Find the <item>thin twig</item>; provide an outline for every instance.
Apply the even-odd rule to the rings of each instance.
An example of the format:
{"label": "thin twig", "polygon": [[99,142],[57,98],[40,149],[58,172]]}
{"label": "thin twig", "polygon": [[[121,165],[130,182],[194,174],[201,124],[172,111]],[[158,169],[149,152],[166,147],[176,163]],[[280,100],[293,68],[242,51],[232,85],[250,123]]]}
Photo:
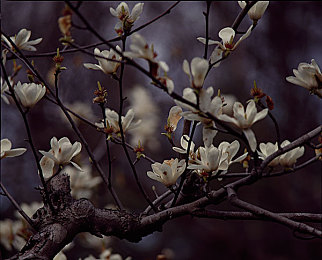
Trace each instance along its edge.
{"label": "thin twig", "polygon": [[0,180],[0,186],[5,195],[10,201],[12,204],[21,215],[28,223],[33,229],[33,231],[35,231],[37,230],[34,223],[29,217],[22,209],[12,196],[10,194]]}
{"label": "thin twig", "polygon": [[[267,219],[265,219],[251,212],[239,211],[226,211],[214,210],[198,209],[192,213],[192,215],[201,218],[212,218],[226,220],[253,220],[270,221]],[[317,223],[321,223],[322,221],[322,214],[308,213],[275,213],[276,215],[284,217],[295,221],[299,221]]]}
{"label": "thin twig", "polygon": [[6,70],[3,63],[1,61],[1,66],[4,77],[7,84],[12,97],[23,119],[23,120],[26,130],[28,138],[28,141],[32,150],[33,155],[36,163],[39,174],[38,173],[41,182],[43,186],[45,195],[45,198],[52,212],[54,212],[54,209],[49,197],[49,193],[47,187],[44,177],[42,169],[40,165],[40,164],[37,152],[35,147],[33,141],[29,124],[27,117],[26,112],[24,112],[15,94],[15,92],[13,86],[11,86]]}
{"label": "thin twig", "polygon": [[265,219],[266,218],[274,222],[276,222],[289,227],[299,232],[312,235],[318,238],[322,238],[322,233],[321,231],[306,224],[299,222],[294,221],[286,217],[272,212],[244,201],[238,198],[236,193],[233,189],[228,187],[227,190],[229,200],[231,204],[237,207],[245,210]]}

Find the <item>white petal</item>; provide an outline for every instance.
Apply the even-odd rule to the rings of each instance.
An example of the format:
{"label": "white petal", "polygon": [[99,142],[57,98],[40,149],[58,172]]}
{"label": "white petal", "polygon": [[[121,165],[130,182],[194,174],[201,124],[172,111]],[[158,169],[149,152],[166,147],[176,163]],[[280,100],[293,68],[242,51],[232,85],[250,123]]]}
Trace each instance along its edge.
{"label": "white petal", "polygon": [[235,35],[235,31],[230,27],[226,27],[222,29],[221,29],[218,34],[219,36],[222,40],[224,45],[227,43],[231,43],[229,42],[234,39]]}
{"label": "white petal", "polygon": [[26,152],[27,149],[25,148],[16,148],[5,152],[5,157],[14,157],[19,156]]}
{"label": "white petal", "polygon": [[244,129],[243,132],[248,141],[250,147],[253,152],[255,152],[257,145],[256,137],[255,136],[254,132],[250,129]]}

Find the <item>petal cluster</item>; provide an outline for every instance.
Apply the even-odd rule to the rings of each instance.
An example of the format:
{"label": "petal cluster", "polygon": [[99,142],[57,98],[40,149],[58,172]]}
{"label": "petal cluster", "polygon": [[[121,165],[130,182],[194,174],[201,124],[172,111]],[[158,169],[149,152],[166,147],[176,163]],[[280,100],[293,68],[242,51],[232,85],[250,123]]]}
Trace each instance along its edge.
{"label": "petal cluster", "polygon": [[150,178],[160,182],[164,184],[164,185],[168,187],[174,185],[178,179],[184,171],[186,166],[185,164],[185,160],[181,160],[179,161],[177,157],[176,159],[166,160],[162,163],[163,164],[157,162],[151,165],[153,171],[148,171],[147,174]]}
{"label": "petal cluster", "polygon": [[[268,165],[269,166],[273,167],[279,165],[283,166],[284,167],[291,167],[296,163],[297,159],[303,156],[305,150],[303,145],[302,147],[298,147],[291,150],[273,159]],[[260,151],[258,152],[259,154],[260,159],[264,160],[269,156],[275,152],[278,151],[278,147],[277,143],[274,144],[269,142],[267,143],[262,143],[259,145]],[[282,148],[290,144],[290,141],[286,140],[281,143]]]}
{"label": "petal cluster", "polygon": [[219,115],[219,119],[225,122],[231,123],[242,130],[248,141],[252,151],[256,151],[257,143],[254,132],[250,129],[251,126],[258,121],[266,117],[268,110],[267,108],[257,113],[257,109],[254,100],[251,100],[248,104],[246,110],[246,112],[244,106],[239,102],[235,102],[233,108],[233,117],[231,117],[225,114]]}
{"label": "petal cluster", "polygon": [[71,161],[74,156],[78,155],[81,151],[82,145],[78,142],[71,144],[70,140],[66,136],[58,140],[55,136],[50,140],[51,149],[47,152],[41,150],[39,151],[43,156],[40,162],[43,172],[45,177],[49,177],[52,176],[55,165],[66,165],[70,163],[79,170],[82,170],[76,163]]}
{"label": "petal cluster", "polygon": [[247,152],[237,158],[233,159],[237,153],[240,147],[240,143],[236,140],[231,143],[225,142],[220,143],[218,148],[213,145],[203,147],[199,147],[197,151],[197,158],[189,162],[188,169],[196,170],[199,175],[204,176],[214,175],[221,171],[226,171],[232,163],[240,162],[246,158]]}
{"label": "petal cluster", "polygon": [[212,87],[208,87],[207,89],[203,89],[195,90],[191,88],[185,88],[183,92],[183,98],[192,103],[196,105],[199,104],[199,109],[197,109],[180,101],[175,100],[176,104],[188,110],[182,113],[182,115],[185,119],[193,121],[200,121],[203,125],[203,140],[207,147],[212,143],[214,136],[218,133],[215,129],[214,131],[215,125],[214,121],[210,119],[205,113],[209,113],[216,117],[222,114],[223,103],[221,98],[218,95],[212,98],[214,91]]}
{"label": "petal cluster", "polygon": [[25,83],[21,84],[20,80],[14,87],[15,92],[22,105],[27,108],[31,108],[32,107],[45,95],[46,91],[46,87],[40,84],[30,83]]}
{"label": "petal cluster", "polygon": [[193,58],[189,66],[188,60],[184,60],[183,65],[183,70],[189,77],[191,85],[192,88],[196,88],[198,89],[202,88],[203,83],[209,67],[208,61],[205,59],[198,57],[194,57],[196,58]]}
{"label": "petal cluster", "polygon": [[19,148],[11,149],[12,145],[11,141],[9,139],[5,138],[6,139],[1,139],[1,143],[0,147],[1,151],[1,159],[5,158],[6,157],[14,157],[22,155],[28,149],[24,148]]}
{"label": "petal cluster", "polygon": [[[94,51],[95,58],[98,60],[98,64],[84,63],[84,66],[89,69],[97,70],[101,70],[102,71],[106,74],[111,74],[115,73],[120,65],[121,57],[119,54],[112,49],[109,50],[111,51],[105,50],[101,51],[97,48],[95,48]],[[118,46],[116,46],[116,49],[121,52],[121,48]],[[115,60],[115,62],[113,61],[111,60]]]}
{"label": "petal cluster", "polygon": [[298,65],[298,69],[293,69],[294,76],[290,76],[286,77],[287,81],[296,85],[301,86],[309,90],[311,93],[316,94],[320,97],[322,97],[322,75],[321,71],[319,67],[314,59],[312,59],[310,64],[306,63],[301,63]]}
{"label": "petal cluster", "polygon": [[[31,35],[31,31],[25,29],[21,29],[18,33],[17,35],[10,37],[10,38],[14,43],[20,50],[35,51],[37,50],[33,45],[39,44],[42,40],[42,38],[39,38],[35,40],[29,41],[29,39]],[[2,37],[7,44],[12,48],[14,48],[13,47],[9,41],[4,37]]]}
{"label": "petal cluster", "polygon": [[[106,122],[108,130],[111,133],[119,134],[120,133],[119,120],[119,114],[113,110],[106,108],[105,110]],[[136,123],[132,122],[134,118],[135,114],[135,113],[133,109],[129,109],[125,116],[121,116],[121,120],[122,128],[124,133],[137,127],[141,122],[139,119]],[[96,126],[100,128],[104,128],[104,122],[96,124]]]}
{"label": "petal cluster", "polygon": [[125,32],[129,32],[133,25],[136,20],[138,20],[143,10],[144,3],[137,3],[133,8],[131,12],[131,14],[127,3],[123,2],[118,5],[116,9],[110,7],[110,12],[111,14],[119,19],[119,21],[115,26],[115,31],[120,35],[124,33],[125,30]]}
{"label": "petal cluster", "polygon": [[[3,80],[1,76],[1,97],[6,104],[9,104],[9,101],[5,94],[6,91],[9,91],[9,88],[6,81]],[[12,82],[11,77],[9,77],[9,81],[12,87],[13,84],[13,80]]]}
{"label": "petal cluster", "polygon": [[[256,21],[256,22],[262,17],[266,10],[269,4],[269,1],[259,1],[253,5],[248,12],[249,17],[254,21]],[[239,6],[243,9],[246,7],[246,1],[238,1]]]}
{"label": "petal cluster", "polygon": [[171,133],[175,131],[177,127],[177,125],[179,121],[182,117],[182,111],[181,107],[177,106],[174,106],[170,109],[167,121],[167,131]]}
{"label": "petal cluster", "polygon": [[[172,80],[166,75],[169,70],[169,68],[165,61],[158,61],[156,58],[157,54],[154,50],[153,43],[150,47],[149,45],[144,38],[144,37],[137,33],[134,33],[131,37],[131,42],[130,47],[131,51],[124,52],[123,55],[130,58],[140,58],[144,59],[149,62],[150,73],[155,77],[166,87],[167,91],[171,94],[174,89],[174,84]],[[160,68],[163,70],[164,74],[163,76],[160,76],[159,69]]]}

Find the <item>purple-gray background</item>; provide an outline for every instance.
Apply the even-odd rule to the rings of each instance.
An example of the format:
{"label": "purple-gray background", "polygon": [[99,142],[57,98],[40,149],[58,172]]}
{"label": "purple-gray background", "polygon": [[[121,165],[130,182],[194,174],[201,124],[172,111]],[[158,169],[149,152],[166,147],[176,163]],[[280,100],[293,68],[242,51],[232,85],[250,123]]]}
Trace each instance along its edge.
{"label": "purple-gray background", "polygon": [[[222,93],[235,95],[243,104],[250,98],[249,92],[254,80],[275,102],[274,114],[279,124],[282,139],[292,140],[321,124],[321,103],[317,97],[309,95],[306,89],[288,83],[285,79],[300,62],[310,62],[312,58],[322,67],[322,15],[322,1],[310,2],[271,2],[266,12],[251,36],[239,45],[236,51],[215,70],[211,71],[204,86],[213,86],[215,91],[220,87]],[[268,222],[210,220],[184,217],[165,224],[162,233],[155,233],[145,238],[138,245],[115,239],[110,246],[124,256],[130,255],[135,259],[153,259],[165,248],[173,249],[176,259],[318,259],[322,256],[321,241],[296,239],[288,228]],[[175,91],[180,94],[188,84],[187,76],[182,72],[182,63],[185,58],[190,62],[193,57],[203,56],[204,46],[195,39],[200,36],[205,37],[205,22],[202,12],[206,10],[206,2],[182,2],[166,16],[140,32],[149,43],[153,43],[159,59],[165,61],[170,67],[169,75],[175,83]],[[250,187],[240,189],[240,198],[275,212],[321,212],[321,168],[318,162],[298,172],[278,178],[262,180]],[[56,21],[61,15],[64,2],[1,1],[2,30],[12,36],[24,27],[32,31],[31,39],[42,37],[43,41],[36,46],[39,53],[55,51],[61,45],[58,40],[61,36]],[[109,89],[109,107],[118,110],[117,85],[103,73],[88,70],[83,67],[84,62],[97,63],[94,59],[81,53],[65,54],[64,66],[68,68],[60,77],[61,98],[64,102],[81,101],[90,103],[98,121],[101,117],[99,108],[92,103],[93,93],[98,80]],[[36,167],[30,148],[24,156],[1,160],[1,180],[19,203],[40,200],[38,192],[33,188],[39,184]],[[30,113],[31,128],[37,149],[49,150],[49,138],[68,136],[73,142],[77,140],[70,127],[62,121],[55,106],[43,100]],[[131,68],[126,68],[124,84],[126,95],[137,82],[144,86],[152,95],[160,110],[159,131],[155,134],[162,139],[161,149],[147,152],[152,158],[161,161],[175,155],[165,138],[161,136],[169,108],[174,104],[164,92],[151,86],[149,78]],[[116,189],[128,209],[138,212],[147,206],[136,186],[128,165],[124,161],[124,152],[114,144],[111,151],[116,159],[114,168]],[[115,37],[114,27],[116,20],[109,12],[109,6],[116,8],[119,2],[83,2],[80,11],[106,40]],[[1,102],[1,138],[9,138],[15,147],[27,147],[25,129],[20,115],[15,107]],[[209,30],[211,39],[218,40],[217,34],[220,29],[232,24],[241,9],[236,2],[215,2],[211,5]],[[173,2],[145,2],[143,13],[134,28],[152,19],[167,9]],[[272,122],[267,118],[254,126],[258,142],[275,142],[275,134]],[[88,32],[73,29],[72,34],[77,44],[85,45],[97,42],[96,38]],[[93,150],[99,142],[104,142],[104,138],[89,127],[82,125],[81,129]],[[138,169],[141,179],[149,193],[151,185],[156,185],[160,192],[164,188],[148,179],[145,172],[151,168],[148,162],[140,162]],[[36,67],[45,77],[53,66],[52,57],[34,58]],[[102,207],[111,201],[103,187],[96,191],[95,204]],[[12,216],[14,210],[6,198],[1,198],[1,219]],[[93,251],[75,249],[65,253],[72,259],[86,256]],[[16,80],[27,82],[24,66]],[[251,22],[246,16],[239,30],[246,30]],[[300,162],[315,155],[307,150]],[[228,204],[217,206],[217,209],[232,209]],[[228,136],[219,136],[214,140],[217,144]],[[74,14],[73,22],[82,25]],[[105,159],[100,164],[106,169]],[[135,3],[129,2],[130,10]],[[101,51],[106,46],[100,46]]]}

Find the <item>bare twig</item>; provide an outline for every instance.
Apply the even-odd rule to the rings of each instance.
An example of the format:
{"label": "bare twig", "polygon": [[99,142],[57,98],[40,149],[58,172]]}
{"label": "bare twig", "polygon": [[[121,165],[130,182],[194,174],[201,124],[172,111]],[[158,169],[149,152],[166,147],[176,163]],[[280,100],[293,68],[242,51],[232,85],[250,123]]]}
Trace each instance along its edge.
{"label": "bare twig", "polygon": [[274,222],[276,222],[289,227],[299,232],[312,235],[318,238],[322,238],[322,233],[321,231],[306,224],[299,222],[294,221],[284,216],[280,215],[277,214],[262,208],[241,200],[238,198],[236,193],[233,189],[228,187],[227,190],[229,200],[231,204],[239,208],[243,209],[256,215],[262,218],[266,218]]}
{"label": "bare twig", "polygon": [[12,196],[10,194],[0,180],[0,186],[5,195],[10,201],[12,204],[21,215],[28,223],[34,230],[33,231],[37,230],[36,229],[34,223],[29,217],[22,209]]}

